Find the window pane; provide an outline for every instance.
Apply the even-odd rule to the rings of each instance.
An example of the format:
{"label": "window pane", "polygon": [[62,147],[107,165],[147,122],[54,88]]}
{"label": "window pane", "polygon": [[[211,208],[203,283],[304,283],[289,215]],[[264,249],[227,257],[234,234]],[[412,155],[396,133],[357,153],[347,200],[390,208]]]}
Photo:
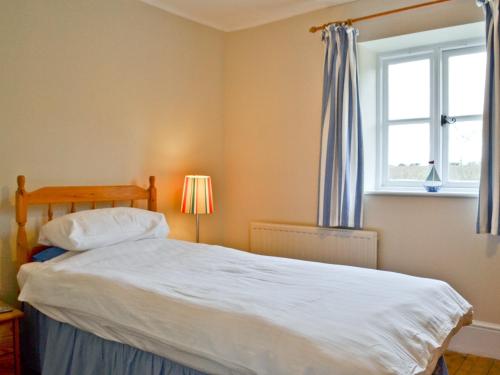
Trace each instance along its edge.
{"label": "window pane", "polygon": [[394,180],[424,180],[428,172],[428,165],[430,153],[430,135],[429,124],[420,124],[390,125],[388,128],[388,151],[389,173],[389,179]]}
{"label": "window pane", "polygon": [[451,56],[448,61],[449,71],[448,96],[449,94],[449,114],[453,116],[482,114],[483,110],[483,106],[485,79],[486,61],[486,52],[475,53],[463,55]]}
{"label": "window pane", "polygon": [[417,118],[425,118],[430,116],[430,59],[418,60],[388,65],[388,114],[390,120]]}
{"label": "window pane", "polygon": [[449,179],[456,181],[478,181],[480,176],[481,145],[482,145],[482,121],[462,121],[449,126]]}

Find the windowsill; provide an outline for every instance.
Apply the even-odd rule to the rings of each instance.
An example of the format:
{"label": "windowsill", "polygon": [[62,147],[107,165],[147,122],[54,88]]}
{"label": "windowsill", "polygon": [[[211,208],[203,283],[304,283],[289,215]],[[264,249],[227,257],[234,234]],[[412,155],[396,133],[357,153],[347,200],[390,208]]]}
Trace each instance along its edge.
{"label": "windowsill", "polygon": [[400,188],[396,189],[392,188],[382,188],[375,190],[368,190],[363,193],[366,195],[376,195],[399,196],[405,196],[428,197],[441,197],[464,198],[478,198],[478,191],[473,189],[465,189],[453,188],[443,189],[436,193],[426,192],[425,190],[416,188]]}

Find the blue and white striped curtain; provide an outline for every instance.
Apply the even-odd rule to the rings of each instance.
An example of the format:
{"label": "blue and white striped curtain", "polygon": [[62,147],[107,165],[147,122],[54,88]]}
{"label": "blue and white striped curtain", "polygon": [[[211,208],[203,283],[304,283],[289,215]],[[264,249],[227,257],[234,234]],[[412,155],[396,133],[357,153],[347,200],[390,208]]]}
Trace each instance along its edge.
{"label": "blue and white striped curtain", "polygon": [[487,66],[483,121],[483,144],[479,202],[477,233],[490,233],[494,235],[500,235],[500,39],[499,19],[500,15],[500,0],[477,0],[478,4],[483,6],[486,19],[486,32]]}
{"label": "blue and white striped curtain", "polygon": [[330,25],[323,33],[323,40],[326,46],[324,70],[320,167],[319,190],[318,225],[324,227],[342,227],[358,229],[362,227],[363,205],[363,148],[358,86],[357,51],[356,43],[358,31],[350,26],[342,25]]}

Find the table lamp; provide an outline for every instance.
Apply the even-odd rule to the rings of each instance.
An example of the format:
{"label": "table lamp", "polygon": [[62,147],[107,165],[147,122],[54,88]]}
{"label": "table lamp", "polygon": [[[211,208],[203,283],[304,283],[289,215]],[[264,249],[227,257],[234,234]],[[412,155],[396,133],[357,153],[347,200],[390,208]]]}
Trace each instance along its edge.
{"label": "table lamp", "polygon": [[181,210],[182,213],[192,214],[196,215],[196,242],[199,242],[199,214],[210,214],[214,212],[213,204],[212,185],[210,176],[192,175],[187,175],[184,180],[184,184],[182,197]]}

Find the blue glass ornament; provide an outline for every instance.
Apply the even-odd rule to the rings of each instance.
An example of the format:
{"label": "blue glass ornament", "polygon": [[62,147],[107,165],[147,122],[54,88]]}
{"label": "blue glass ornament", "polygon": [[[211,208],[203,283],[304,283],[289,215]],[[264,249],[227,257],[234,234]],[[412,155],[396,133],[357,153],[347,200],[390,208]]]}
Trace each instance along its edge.
{"label": "blue glass ornament", "polygon": [[442,182],[438,174],[434,164],[434,160],[433,160],[429,162],[430,168],[429,174],[428,175],[424,183],[424,188],[425,188],[427,192],[438,192],[442,186]]}

